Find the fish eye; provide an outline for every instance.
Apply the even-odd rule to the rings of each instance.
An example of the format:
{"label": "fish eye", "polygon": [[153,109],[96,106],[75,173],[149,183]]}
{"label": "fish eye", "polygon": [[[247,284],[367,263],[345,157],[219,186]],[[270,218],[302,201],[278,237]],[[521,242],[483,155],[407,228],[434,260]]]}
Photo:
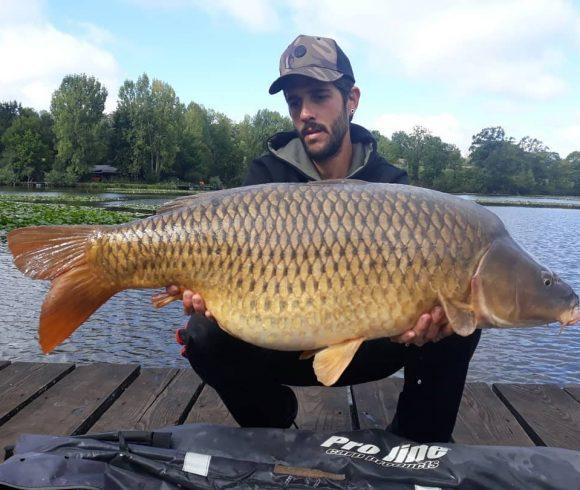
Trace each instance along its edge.
{"label": "fish eye", "polygon": [[544,286],[549,287],[553,285],[557,280],[557,279],[553,274],[548,271],[542,271],[541,275]]}

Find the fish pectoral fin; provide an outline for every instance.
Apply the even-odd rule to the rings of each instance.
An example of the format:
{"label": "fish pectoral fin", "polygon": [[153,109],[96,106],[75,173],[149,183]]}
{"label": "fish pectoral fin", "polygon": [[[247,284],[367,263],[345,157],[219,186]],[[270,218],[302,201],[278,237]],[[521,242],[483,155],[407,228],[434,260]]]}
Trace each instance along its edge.
{"label": "fish pectoral fin", "polygon": [[299,357],[299,360],[306,360],[311,358],[314,357],[317,353],[321,351],[323,349],[314,349],[312,350],[307,350],[302,352]]}
{"label": "fish pectoral fin", "polygon": [[455,333],[462,336],[467,336],[472,334],[477,327],[477,320],[476,315],[472,308],[469,304],[442,298],[440,296],[440,301],[444,309],[450,325]]}
{"label": "fish pectoral fin", "polygon": [[328,347],[321,350],[314,355],[313,367],[318,380],[325,386],[331,386],[337,381],[352,360],[355,354],[365,338],[356,338],[337,344]]}

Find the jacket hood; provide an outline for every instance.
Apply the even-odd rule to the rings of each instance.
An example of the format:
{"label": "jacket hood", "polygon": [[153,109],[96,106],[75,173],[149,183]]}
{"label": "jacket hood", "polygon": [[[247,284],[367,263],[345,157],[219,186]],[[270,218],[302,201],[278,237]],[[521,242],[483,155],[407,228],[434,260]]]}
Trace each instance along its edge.
{"label": "jacket hood", "polygon": [[[298,169],[309,177],[315,180],[320,180],[320,176],[306,152],[302,143],[296,131],[275,133],[267,142],[268,148],[273,155]],[[353,165],[350,170],[348,177],[357,172],[368,164],[370,159],[370,155],[376,151],[376,141],[370,132],[361,126],[350,123],[350,134],[353,145]]]}

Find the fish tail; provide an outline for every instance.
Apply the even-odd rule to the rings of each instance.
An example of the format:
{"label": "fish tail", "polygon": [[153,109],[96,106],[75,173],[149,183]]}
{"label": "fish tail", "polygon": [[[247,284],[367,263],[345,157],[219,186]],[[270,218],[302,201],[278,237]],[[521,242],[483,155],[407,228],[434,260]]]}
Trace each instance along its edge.
{"label": "fish tail", "polygon": [[27,276],[36,279],[52,280],[51,287],[43,303],[40,316],[39,340],[43,353],[48,353],[73,333],[89,316],[112,296],[121,290],[96,268],[92,267],[87,257],[90,250],[92,240],[104,226],[80,226],[43,226],[22,228],[11,231],[8,235],[8,245],[13,256],[16,267]]}

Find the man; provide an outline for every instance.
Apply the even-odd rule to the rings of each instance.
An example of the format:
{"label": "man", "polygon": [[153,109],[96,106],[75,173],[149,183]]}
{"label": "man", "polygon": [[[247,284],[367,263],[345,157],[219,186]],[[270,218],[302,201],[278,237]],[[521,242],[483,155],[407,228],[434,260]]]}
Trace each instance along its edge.
{"label": "man", "polygon": [[[375,182],[409,183],[406,173],[391,165],[377,154],[375,141],[367,130],[350,122],[358,106],[360,96],[349,60],[333,39],[299,35],[281,56],[279,77],[270,88],[270,93],[284,92],[295,131],[275,134],[268,142],[269,152],[253,161],[243,185],[277,182],[305,182],[317,180],[351,178]],[[405,382],[390,431],[417,441],[448,441],[454,426],[469,362],[479,339],[480,331],[466,338],[455,335],[445,321],[442,307],[436,307],[433,311],[422,315],[414,327],[395,338],[366,341],[335,385],[349,385],[381,379],[405,367]],[[199,376],[216,390],[240,426],[291,427],[297,413],[297,400],[289,385],[301,386],[318,385],[310,360],[299,360],[300,352],[286,352],[263,349],[232,337],[219,328],[199,295],[187,290],[183,295],[184,309],[189,313],[194,312],[186,328],[178,331],[178,341],[185,345],[183,353]],[[168,292],[178,294],[176,286],[169,286]]]}

